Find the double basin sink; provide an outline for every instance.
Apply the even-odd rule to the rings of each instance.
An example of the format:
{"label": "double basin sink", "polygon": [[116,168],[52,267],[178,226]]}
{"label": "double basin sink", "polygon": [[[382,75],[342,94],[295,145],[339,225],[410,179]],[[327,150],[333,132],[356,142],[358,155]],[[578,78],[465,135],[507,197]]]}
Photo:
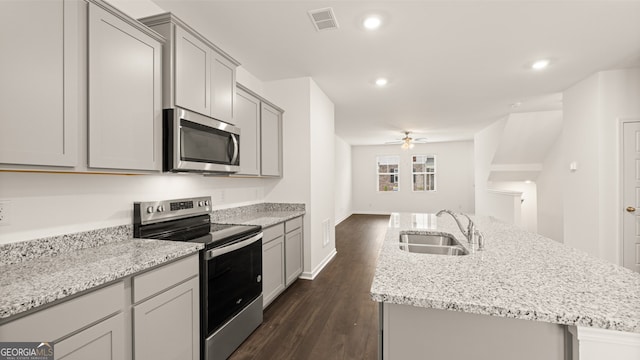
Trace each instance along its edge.
{"label": "double basin sink", "polygon": [[466,255],[469,253],[454,237],[442,234],[418,234],[400,233],[400,243],[399,248],[404,251],[415,253],[456,256]]}

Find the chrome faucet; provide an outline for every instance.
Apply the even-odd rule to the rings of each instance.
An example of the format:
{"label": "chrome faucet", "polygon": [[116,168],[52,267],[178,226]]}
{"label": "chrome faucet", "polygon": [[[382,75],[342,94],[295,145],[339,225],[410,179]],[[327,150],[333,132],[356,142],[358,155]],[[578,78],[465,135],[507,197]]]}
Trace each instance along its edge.
{"label": "chrome faucet", "polygon": [[[469,244],[473,245],[478,244],[478,250],[482,250],[484,247],[484,237],[482,233],[478,230],[473,222],[469,216],[463,213],[457,213],[451,210],[445,209],[438,211],[436,216],[440,217],[444,212],[452,216],[456,222],[460,230],[467,239]],[[459,217],[460,215],[466,217],[468,222],[466,231],[461,222]]]}

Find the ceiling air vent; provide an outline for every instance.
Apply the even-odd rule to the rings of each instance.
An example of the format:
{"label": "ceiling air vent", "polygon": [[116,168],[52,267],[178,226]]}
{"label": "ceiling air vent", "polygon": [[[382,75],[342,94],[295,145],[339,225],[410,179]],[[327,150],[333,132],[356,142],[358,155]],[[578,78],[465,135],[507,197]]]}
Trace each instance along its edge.
{"label": "ceiling air vent", "polygon": [[317,31],[329,30],[338,28],[338,24],[334,14],[332,8],[325,8],[308,11],[309,15]]}

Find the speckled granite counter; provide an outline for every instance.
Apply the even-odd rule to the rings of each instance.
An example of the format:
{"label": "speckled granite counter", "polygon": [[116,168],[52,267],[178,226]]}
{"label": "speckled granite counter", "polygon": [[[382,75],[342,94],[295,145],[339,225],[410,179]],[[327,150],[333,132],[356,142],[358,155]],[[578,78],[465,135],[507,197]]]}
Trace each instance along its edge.
{"label": "speckled granite counter", "polygon": [[268,227],[301,216],[305,214],[305,208],[304,204],[290,204],[268,203],[258,204],[221,210],[216,210],[212,212],[212,222],[223,224],[252,225],[258,225],[264,227]]}
{"label": "speckled granite counter", "polygon": [[585,253],[543,237],[488,218],[478,217],[475,222],[486,238],[486,250],[473,252],[465,256],[450,256],[410,253],[400,250],[398,244],[400,231],[439,231],[452,234],[468,249],[468,244],[451,217],[447,215],[405,214],[392,214],[386,237],[381,249],[370,295],[374,301],[538,321],[640,333],[640,274],[593,257]]}
{"label": "speckled granite counter", "polygon": [[2,259],[0,266],[0,323],[7,318],[133,274],[181,257],[198,252],[204,245],[177,242],[129,238],[132,232],[130,227],[124,226],[89,232],[3,245],[0,248]]}

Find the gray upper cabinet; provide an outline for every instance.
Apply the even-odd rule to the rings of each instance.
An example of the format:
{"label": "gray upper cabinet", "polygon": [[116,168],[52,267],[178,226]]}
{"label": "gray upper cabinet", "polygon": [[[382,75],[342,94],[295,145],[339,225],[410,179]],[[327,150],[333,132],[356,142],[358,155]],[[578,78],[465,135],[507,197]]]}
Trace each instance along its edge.
{"label": "gray upper cabinet", "polygon": [[168,39],[164,52],[164,83],[163,87],[164,97],[164,108],[179,106],[225,122],[235,124],[236,76],[236,69],[239,63],[207,39],[171,13],[166,13],[140,19],[139,20]]}
{"label": "gray upper cabinet", "polygon": [[246,175],[260,175],[260,113],[261,103],[259,98],[242,89],[239,85],[237,93],[236,116],[236,124],[241,130],[240,153],[240,170],[237,174]]}
{"label": "gray upper cabinet", "polygon": [[265,176],[282,177],[282,112],[268,104],[262,102],[261,111],[261,175]]}
{"label": "gray upper cabinet", "polygon": [[182,28],[178,27],[175,30],[175,46],[176,50],[175,57],[175,101],[176,105],[204,114],[210,114],[210,58],[209,49],[206,44]]}
{"label": "gray upper cabinet", "polygon": [[230,123],[235,123],[236,84],[236,65],[213,50],[211,65],[211,76],[210,80],[211,88],[211,117]]}
{"label": "gray upper cabinet", "polygon": [[76,1],[51,0],[47,1],[0,1],[0,45],[0,147],[0,163],[11,164],[60,166],[71,166],[77,165],[78,123],[78,88],[80,68],[78,62],[78,5]]}
{"label": "gray upper cabinet", "polygon": [[241,84],[237,84],[236,114],[235,118],[236,124],[241,129],[240,154],[240,170],[237,175],[246,175],[272,177],[282,177],[282,118],[283,110],[264,99]]}
{"label": "gray upper cabinet", "polygon": [[108,5],[89,3],[89,10],[88,61],[89,78],[88,109],[89,113],[88,166],[94,168],[145,170],[160,170],[161,164],[162,109],[161,98],[161,64],[162,38],[132,21],[127,21]]}

